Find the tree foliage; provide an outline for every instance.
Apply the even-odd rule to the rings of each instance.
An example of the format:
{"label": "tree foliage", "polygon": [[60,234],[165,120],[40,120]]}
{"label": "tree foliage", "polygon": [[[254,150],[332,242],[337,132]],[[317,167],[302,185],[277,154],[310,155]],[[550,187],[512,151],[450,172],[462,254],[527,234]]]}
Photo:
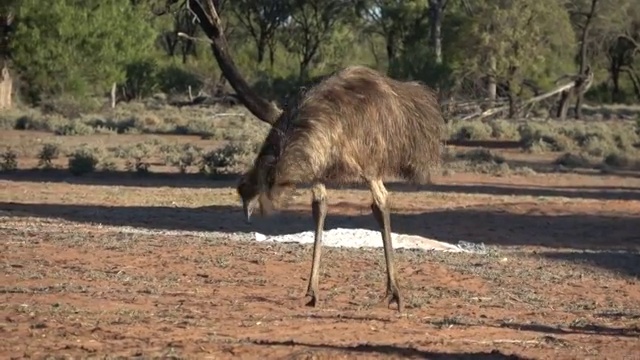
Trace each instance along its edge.
{"label": "tree foliage", "polygon": [[[595,74],[595,84],[585,96],[588,100],[625,102],[640,101],[640,2],[633,0],[286,0],[279,1],[237,0],[217,2],[233,59],[249,82],[264,94],[277,98],[303,82],[350,64],[362,64],[375,67],[397,78],[420,80],[440,90],[466,97],[506,96],[512,98],[525,98],[554,86],[558,79],[577,74],[589,65]],[[19,77],[21,94],[31,100],[62,95],[103,96],[113,83],[118,84],[125,99],[139,98],[157,91],[183,93],[188,90],[212,92],[221,83],[220,71],[207,43],[191,9],[181,0],[52,0],[45,6],[36,0],[2,1],[0,20],[12,16],[11,26],[0,22],[3,54]],[[188,37],[177,36],[180,31]]]}
{"label": "tree foliage", "polygon": [[569,70],[564,64],[571,64],[571,60],[575,53],[576,41],[568,15],[557,0],[541,0],[533,2],[526,0],[485,0],[477,1],[472,13],[467,15],[457,45],[467,53],[456,66],[456,74],[460,78],[490,76],[508,85],[510,92],[519,93],[525,80],[529,79],[537,83],[553,81]]}
{"label": "tree foliage", "polygon": [[80,94],[105,92],[115,82],[124,82],[127,65],[146,56],[151,52],[155,35],[149,22],[140,20],[145,18],[142,7],[132,6],[129,0],[113,0],[108,2],[92,1],[53,0],[43,7],[42,2],[34,0],[23,0],[17,10],[18,23],[11,41],[11,49],[15,67],[19,70],[23,79],[28,85],[26,93],[34,98],[65,93]]}

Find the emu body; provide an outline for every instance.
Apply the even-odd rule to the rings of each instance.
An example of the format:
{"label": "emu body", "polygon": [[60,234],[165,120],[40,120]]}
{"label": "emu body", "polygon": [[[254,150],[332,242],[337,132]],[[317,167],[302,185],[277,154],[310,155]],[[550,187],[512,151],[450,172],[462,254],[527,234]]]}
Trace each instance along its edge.
{"label": "emu body", "polygon": [[262,214],[268,213],[279,200],[284,192],[297,184],[308,183],[312,185],[312,212],[315,225],[315,238],[311,271],[307,292],[311,299],[307,305],[314,306],[318,303],[318,275],[321,253],[322,236],[327,210],[326,183],[359,182],[368,184],[373,198],[371,209],[381,231],[387,270],[387,300],[397,303],[399,312],[403,310],[403,301],[396,278],[391,237],[390,210],[387,191],[383,183],[385,177],[398,177],[417,184],[428,183],[432,170],[439,166],[441,153],[440,143],[444,120],[436,97],[431,90],[416,82],[403,82],[392,79],[366,67],[353,66],[334,73],[300,96],[287,106],[269,132],[251,169],[241,178],[237,190],[242,199],[245,215],[248,221],[254,208],[259,206]]}

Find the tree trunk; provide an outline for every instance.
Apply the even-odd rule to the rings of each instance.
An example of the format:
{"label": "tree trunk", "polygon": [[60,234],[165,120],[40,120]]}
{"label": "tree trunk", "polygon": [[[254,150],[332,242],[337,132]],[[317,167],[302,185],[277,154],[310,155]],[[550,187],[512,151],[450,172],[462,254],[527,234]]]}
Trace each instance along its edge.
{"label": "tree trunk", "polygon": [[117,98],[116,100],[117,94],[117,85],[115,82],[112,84],[111,93],[110,91],[111,103],[111,107],[112,109],[116,107]]}
{"label": "tree trunk", "polygon": [[612,87],[611,98],[612,102],[619,102],[620,98],[620,85],[619,83],[621,70],[619,65],[620,65],[619,61],[615,57],[612,61],[610,72],[611,70],[611,77],[613,85]]}
{"label": "tree trunk", "polygon": [[260,37],[257,43],[257,64],[259,65],[263,63],[265,55],[266,43],[266,41],[263,35],[260,35]]}
{"label": "tree trunk", "polygon": [[391,32],[387,34],[386,39],[386,48],[388,63],[388,68],[390,71],[393,67],[392,64],[394,63],[396,54],[395,37],[395,35]]}
{"label": "tree trunk", "polygon": [[442,52],[442,22],[443,12],[445,0],[429,0],[430,30],[431,31],[430,38],[431,45],[433,49],[434,55],[434,59],[435,63],[439,65],[443,63]]}
{"label": "tree trunk", "polygon": [[517,113],[516,100],[515,102],[516,96],[510,89],[507,96],[508,97],[509,111],[508,115],[509,119],[515,119]]}
{"label": "tree trunk", "polygon": [[5,64],[0,71],[0,109],[10,109],[12,106],[12,85],[13,85],[11,76],[8,69]]}
{"label": "tree trunk", "polygon": [[[589,13],[587,13],[584,27],[583,27],[581,36],[580,53],[579,60],[580,58],[580,64],[579,73],[581,76],[585,74],[588,66],[587,61],[587,56],[588,38],[592,20],[594,16],[598,0],[591,0],[591,5]],[[575,118],[579,120],[582,116],[582,107],[584,96],[584,91],[582,91],[582,86],[578,86],[576,89],[576,93]]]}
{"label": "tree trunk", "polygon": [[497,82],[495,76],[497,66],[495,57],[491,54],[489,60],[489,68],[488,81],[487,88],[488,96],[490,100],[489,107],[493,106],[493,102],[496,100],[497,94]]}
{"label": "tree trunk", "polygon": [[634,68],[630,68],[626,70],[632,83],[634,89],[634,93],[638,101],[639,100],[640,102],[640,76],[632,69]]}
{"label": "tree trunk", "polygon": [[569,105],[570,95],[573,90],[573,89],[562,91],[556,115],[559,120],[565,120],[568,110]]}

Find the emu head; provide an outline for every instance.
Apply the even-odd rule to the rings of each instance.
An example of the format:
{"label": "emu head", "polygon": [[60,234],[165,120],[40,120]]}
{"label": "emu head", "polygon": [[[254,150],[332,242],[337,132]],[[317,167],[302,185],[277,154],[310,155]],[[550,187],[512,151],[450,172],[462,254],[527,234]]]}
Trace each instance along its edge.
{"label": "emu head", "polygon": [[249,222],[252,214],[258,207],[262,216],[267,215],[273,211],[273,199],[280,193],[277,186],[274,186],[276,182],[275,168],[283,147],[284,133],[280,130],[276,128],[272,128],[259,153],[251,169],[241,177],[237,187],[237,191],[241,198],[246,221]]}
{"label": "emu head", "polygon": [[272,212],[273,208],[271,197],[271,191],[273,187],[273,168],[276,160],[271,156],[264,156],[257,159],[253,167],[241,177],[236,190],[241,198],[245,219],[249,223],[253,212],[258,208],[262,217]]}

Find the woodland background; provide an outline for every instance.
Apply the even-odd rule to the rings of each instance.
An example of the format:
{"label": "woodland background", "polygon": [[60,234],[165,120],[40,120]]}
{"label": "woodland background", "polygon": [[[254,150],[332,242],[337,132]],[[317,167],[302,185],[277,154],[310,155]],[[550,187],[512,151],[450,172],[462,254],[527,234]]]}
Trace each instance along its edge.
{"label": "woodland background", "polygon": [[[552,89],[560,81],[590,69],[594,75],[593,84],[584,96],[587,101],[601,103],[640,103],[640,1],[628,0],[291,0],[276,1],[238,0],[218,2],[219,13],[224,22],[232,56],[246,78],[264,96],[277,99],[309,80],[350,64],[369,65],[396,78],[420,80],[450,97],[462,98],[513,97],[524,99]],[[179,31],[193,38],[205,38],[189,9],[173,1],[141,0],[52,0],[45,6],[37,0],[3,0],[0,6],[0,57],[12,73],[14,93],[20,101],[32,105],[61,98],[72,99],[89,107],[98,105],[116,82],[119,100],[130,101],[160,93],[185,95],[190,86],[194,93],[212,94],[225,83],[207,42],[177,36]]]}

